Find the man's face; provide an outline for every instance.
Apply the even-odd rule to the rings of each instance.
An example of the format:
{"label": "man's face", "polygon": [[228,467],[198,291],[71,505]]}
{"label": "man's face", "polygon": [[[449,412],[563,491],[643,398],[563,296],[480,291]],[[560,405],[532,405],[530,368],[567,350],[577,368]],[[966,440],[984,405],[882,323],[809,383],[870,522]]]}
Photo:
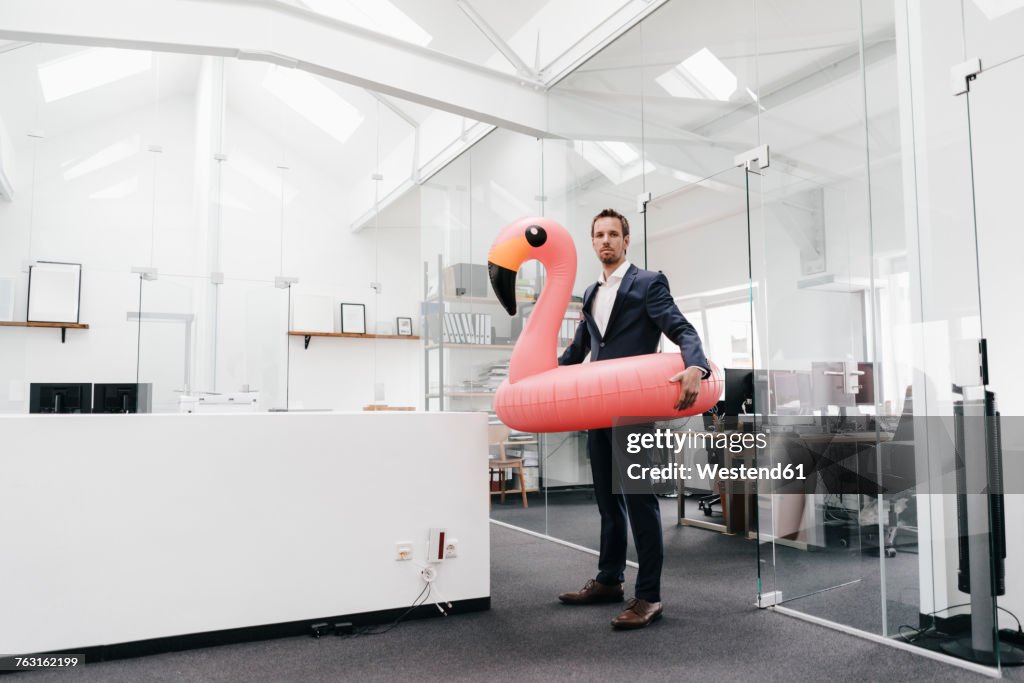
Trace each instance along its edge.
{"label": "man's face", "polygon": [[606,265],[615,265],[624,261],[626,249],[629,243],[629,235],[623,235],[621,221],[616,217],[601,217],[595,223],[593,229],[592,242],[594,250],[601,262]]}

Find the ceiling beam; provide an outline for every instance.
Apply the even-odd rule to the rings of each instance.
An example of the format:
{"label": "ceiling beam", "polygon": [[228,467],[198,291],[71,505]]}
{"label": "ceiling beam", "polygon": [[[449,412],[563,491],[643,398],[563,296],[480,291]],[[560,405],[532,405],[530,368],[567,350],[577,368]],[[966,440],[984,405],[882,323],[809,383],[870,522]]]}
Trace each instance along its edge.
{"label": "ceiling beam", "polygon": [[509,75],[466,61],[273,0],[165,0],[159,3],[134,0],[6,0],[0,3],[0,39],[93,46],[104,46],[249,59],[301,69],[315,74],[536,137],[548,137],[545,85],[523,76]]}

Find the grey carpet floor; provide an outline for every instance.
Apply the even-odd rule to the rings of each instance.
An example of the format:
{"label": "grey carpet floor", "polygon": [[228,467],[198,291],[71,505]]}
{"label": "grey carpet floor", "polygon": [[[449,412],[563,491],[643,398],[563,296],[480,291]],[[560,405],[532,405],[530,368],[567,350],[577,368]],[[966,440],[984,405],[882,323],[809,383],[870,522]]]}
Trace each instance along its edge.
{"label": "grey carpet floor", "polygon": [[838,681],[952,681],[987,680],[979,675],[752,606],[757,566],[756,543],[696,529],[667,525],[663,598],[667,607],[663,621],[637,632],[614,632],[607,623],[621,608],[615,605],[568,607],[556,602],[557,592],[576,587],[594,573],[595,556],[492,524],[492,609],[486,612],[407,622],[385,635],[368,637],[290,638],[94,664],[61,677],[47,672],[19,673],[16,680],[137,681],[292,681],[391,680],[442,681],[514,680],[523,681],[565,680]]}

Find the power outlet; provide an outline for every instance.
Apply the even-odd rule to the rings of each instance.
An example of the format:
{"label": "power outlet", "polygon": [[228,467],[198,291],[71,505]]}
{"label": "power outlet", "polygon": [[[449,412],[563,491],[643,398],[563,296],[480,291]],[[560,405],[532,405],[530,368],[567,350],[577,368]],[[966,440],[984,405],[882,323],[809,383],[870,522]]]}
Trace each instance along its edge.
{"label": "power outlet", "polygon": [[409,542],[396,542],[396,554],[395,559],[398,561],[409,561],[413,559],[413,544]]}
{"label": "power outlet", "polygon": [[444,545],[443,556],[445,560],[453,559],[458,557],[459,543],[457,538],[447,538]]}

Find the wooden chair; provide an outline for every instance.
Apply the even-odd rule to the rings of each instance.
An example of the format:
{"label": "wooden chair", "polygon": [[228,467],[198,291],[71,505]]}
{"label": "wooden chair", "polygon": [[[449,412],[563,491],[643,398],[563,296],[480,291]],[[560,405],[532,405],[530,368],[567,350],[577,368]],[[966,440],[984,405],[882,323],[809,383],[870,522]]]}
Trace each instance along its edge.
{"label": "wooden chair", "polygon": [[[499,449],[499,456],[488,459],[488,487],[491,495],[500,494],[502,503],[504,503],[506,494],[521,493],[523,507],[527,509],[528,506],[523,457],[512,457],[507,454],[506,447],[510,445],[521,445],[508,440],[510,430],[507,426],[500,424],[495,425],[489,425],[489,445]],[[519,489],[506,490],[504,471],[511,468],[518,472]],[[496,472],[500,480],[499,491],[490,491],[490,484]]]}

